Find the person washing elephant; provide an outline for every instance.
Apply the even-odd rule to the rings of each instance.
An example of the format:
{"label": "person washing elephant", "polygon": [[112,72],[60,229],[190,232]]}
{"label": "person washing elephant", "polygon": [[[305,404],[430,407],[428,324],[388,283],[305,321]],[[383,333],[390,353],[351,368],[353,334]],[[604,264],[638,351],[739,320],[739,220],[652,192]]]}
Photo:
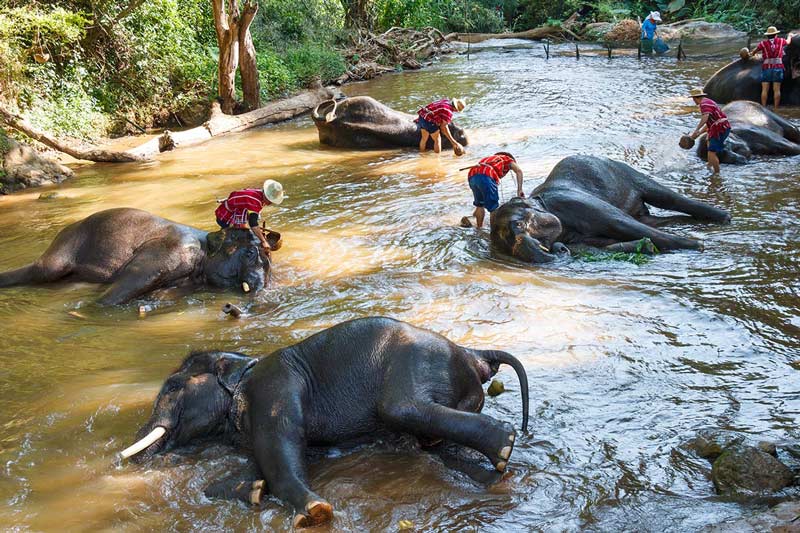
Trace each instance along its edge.
{"label": "person washing elephant", "polygon": [[425,106],[418,111],[418,117],[416,121],[420,130],[420,141],[419,146],[420,152],[426,152],[429,136],[433,141],[433,151],[438,154],[441,150],[441,135],[443,134],[450,142],[456,155],[462,155],[464,151],[463,146],[455,140],[449,128],[454,113],[464,111],[466,105],[463,99],[453,98],[455,99],[444,99],[433,102]]}
{"label": "person washing elephant", "polygon": [[725,142],[731,131],[731,126],[725,114],[716,102],[709,98],[707,94],[701,89],[691,89],[690,96],[699,107],[702,116],[696,128],[689,136],[694,140],[703,133],[707,131],[708,143],[708,164],[712,169],[714,175],[718,175],[720,171],[719,154],[725,150]]}
{"label": "person washing elephant", "polygon": [[285,198],[282,185],[275,180],[269,179],[264,182],[261,190],[252,188],[237,190],[230,193],[227,199],[221,201],[215,212],[217,224],[223,229],[230,227],[250,228],[259,240],[265,252],[269,253],[272,249],[259,225],[260,213],[264,207],[271,205],[280,205]]}
{"label": "person washing elephant", "polygon": [[761,105],[767,107],[770,85],[772,86],[773,94],[774,109],[779,109],[781,98],[781,85],[784,80],[785,70],[783,62],[784,50],[787,45],[791,44],[793,34],[789,34],[787,39],[777,37],[780,32],[775,26],[770,26],[764,35],[768,38],[758,44],[756,48],[749,52],[749,59],[758,54],[762,55],[761,87]]}
{"label": "person washing elephant", "polygon": [[643,53],[652,54],[654,49],[654,42],[657,37],[657,24],[662,22],[660,12],[656,11],[652,11],[642,24],[641,31],[641,49]]}
{"label": "person washing elephant", "polygon": [[[476,228],[480,229],[483,225],[486,210],[491,213],[499,207],[499,195],[498,186],[501,179],[511,171],[515,173],[517,184],[517,196],[521,198],[525,197],[523,190],[523,172],[513,155],[507,152],[498,152],[493,155],[483,158],[475,165],[460,170],[469,169],[468,182],[473,194],[475,208],[473,215],[476,220]],[[472,225],[468,217],[463,217],[462,226],[471,228]]]}

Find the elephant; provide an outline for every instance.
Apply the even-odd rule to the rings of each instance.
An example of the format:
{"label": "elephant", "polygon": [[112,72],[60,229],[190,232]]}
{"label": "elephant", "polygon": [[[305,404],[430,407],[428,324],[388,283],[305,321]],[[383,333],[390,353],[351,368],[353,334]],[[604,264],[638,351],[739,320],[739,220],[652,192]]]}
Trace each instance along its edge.
{"label": "elephant", "polygon": [[[262,289],[268,281],[271,267],[270,257],[263,251],[257,238],[249,229],[234,228],[213,232],[208,232],[161,218],[141,210],[129,208],[115,208],[95,213],[62,229],[44,253],[31,264],[18,269],[0,273],[0,287],[70,280],[110,284],[97,301],[101,306],[122,304],[160,288],[175,286],[209,286],[223,288],[241,287],[245,292]],[[267,240],[274,250],[280,245],[280,233],[268,232]]]}
{"label": "elephant", "polygon": [[[726,149],[719,154],[720,162],[730,164],[744,164],[753,156],[758,155],[787,156],[800,155],[800,130],[784,118],[755,102],[740,100],[725,105],[723,110],[731,124],[731,133],[726,142]],[[697,144],[697,156],[707,161],[708,148],[707,136],[703,134]]]}
{"label": "elephant", "polygon": [[[715,73],[705,85],[704,90],[712,99],[721,104],[725,104],[737,100],[761,101],[761,79],[762,61],[753,59],[739,59],[730,63]],[[781,104],[786,105],[800,105],[800,37],[796,37],[786,46],[784,58],[785,77],[781,87]]]}
{"label": "elephant", "polygon": [[[415,121],[417,116],[397,111],[368,96],[355,96],[339,101],[333,99],[322,102],[312,111],[312,117],[318,131],[320,143],[336,147],[351,148],[376,148],[419,147],[421,136],[419,128]],[[449,127],[453,138],[465,147],[469,143],[463,129],[452,122]],[[449,140],[442,136],[442,149],[452,148]],[[430,139],[427,147],[432,148],[434,142]]]}
{"label": "elephant", "polygon": [[728,223],[731,217],[727,211],[681,195],[659,184],[648,176],[621,162],[594,156],[570,156],[560,161],[542,184],[535,188],[527,199],[513,198],[492,213],[491,220],[490,240],[493,250],[528,263],[548,263],[570,254],[565,244],[581,244],[603,248],[610,251],[641,251],[643,239],[649,239],[659,250],[702,249],[702,244],[698,240],[673,235],[657,229],[658,225],[686,217],[651,217],[647,204],[664,209],[685,213],[697,220]]}
{"label": "elephant", "polygon": [[[529,406],[527,376],[521,361],[503,351],[470,349],[456,344],[437,334],[388,317],[368,317],[340,323],[261,358],[252,358],[236,352],[211,351],[191,353],[163,385],[155,401],[152,415],[137,433],[138,441],[118,455],[118,461],[126,459],[139,463],[200,439],[221,441],[241,449],[254,458],[255,468],[249,477],[232,484],[225,482],[212,483],[205,491],[207,496],[238,498],[256,505],[269,493],[294,509],[294,527],[312,527],[333,520],[333,507],[310,488],[306,473],[307,447],[337,445],[361,438],[371,438],[383,432],[413,435],[433,446],[443,439],[470,448],[489,458],[497,475],[505,471],[517,436],[512,425],[481,413],[485,401],[482,385],[497,372],[500,364],[511,365],[519,378],[522,394],[522,431],[527,432]],[[229,492],[218,487],[231,485]]]}

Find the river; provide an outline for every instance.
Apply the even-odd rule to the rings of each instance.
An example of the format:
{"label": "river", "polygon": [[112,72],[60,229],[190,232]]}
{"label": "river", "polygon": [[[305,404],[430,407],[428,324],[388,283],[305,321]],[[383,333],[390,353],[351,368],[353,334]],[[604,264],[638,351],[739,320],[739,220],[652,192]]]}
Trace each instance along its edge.
{"label": "river", "polygon": [[[332,449],[310,469],[312,486],[335,506],[334,531],[396,530],[399,520],[410,520],[421,531],[685,531],[752,512],[754,507],[716,498],[708,473],[709,465],[680,447],[702,427],[726,428],[781,442],[800,437],[800,158],[763,159],[741,167],[724,166],[721,177],[710,179],[703,163],[676,144],[699,118],[686,92],[702,84],[727,59],[689,57],[640,60],[618,52],[610,61],[604,50],[586,45],[579,60],[570,45],[554,46],[547,61],[540,45],[523,41],[488,42],[431,67],[345,87],[347,94],[367,94],[410,113],[435,97],[465,95],[470,108],[460,118],[472,141],[465,158],[408,151],[351,151],[321,147],[308,116],[163,155],[155,163],[85,166],[57,189],[58,199],[39,200],[40,188],[0,198],[0,270],[8,270],[37,258],[59,229],[98,210],[128,205],[211,230],[216,198],[269,177],[284,183],[288,196],[282,208],[266,210],[269,226],[283,233],[284,247],[275,253],[272,287],[253,301],[239,295],[205,292],[117,308],[94,308],[101,287],[80,283],[0,290],[0,530],[291,530],[291,515],[278,502],[267,500],[259,511],[202,496],[203,485],[239,464],[228,448],[201,446],[183,455],[140,466],[111,466],[114,454],[132,441],[164,379],[192,349],[224,348],[261,356],[346,319],[384,314],[442,333],[457,343],[512,352],[525,363],[532,393],[530,433],[519,437],[509,466],[514,475],[502,487],[488,491],[414,448],[381,443],[352,450]],[[559,160],[574,153],[619,158],[682,193],[730,209],[732,224],[676,226],[673,231],[705,240],[706,251],[659,254],[644,266],[619,261],[570,261],[533,269],[492,259],[485,235],[457,227],[461,217],[473,209],[464,173],[457,170],[501,148],[517,155],[530,192]],[[508,392],[486,402],[485,412],[520,427],[519,385],[507,367],[500,372]],[[246,318],[231,320],[220,311],[228,300],[246,308]],[[513,179],[503,180],[502,198],[510,199]],[[136,306],[152,304],[154,309],[141,318]]]}

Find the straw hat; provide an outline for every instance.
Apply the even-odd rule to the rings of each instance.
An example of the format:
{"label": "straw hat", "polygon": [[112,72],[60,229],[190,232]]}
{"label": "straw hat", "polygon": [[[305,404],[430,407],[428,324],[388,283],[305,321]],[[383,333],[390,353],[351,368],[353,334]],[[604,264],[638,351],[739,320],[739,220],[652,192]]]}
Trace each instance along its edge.
{"label": "straw hat", "polygon": [[764,34],[766,36],[775,35],[777,34],[781,32],[774,26],[770,26]]}
{"label": "straw hat", "polygon": [[702,97],[709,96],[702,90],[704,89],[691,89],[689,94],[691,98]]}
{"label": "straw hat", "polygon": [[264,181],[262,190],[265,197],[273,204],[277,205],[281,204],[285,197],[284,194],[282,185],[278,182],[272,179],[268,179]]}
{"label": "straw hat", "polygon": [[658,22],[662,22],[662,19],[659,11],[654,11],[650,13],[649,18],[652,18],[654,21]]}
{"label": "straw hat", "polygon": [[465,101],[463,99],[457,98],[453,98],[452,101],[453,105],[456,110],[456,111],[461,112],[465,109],[466,105]]}

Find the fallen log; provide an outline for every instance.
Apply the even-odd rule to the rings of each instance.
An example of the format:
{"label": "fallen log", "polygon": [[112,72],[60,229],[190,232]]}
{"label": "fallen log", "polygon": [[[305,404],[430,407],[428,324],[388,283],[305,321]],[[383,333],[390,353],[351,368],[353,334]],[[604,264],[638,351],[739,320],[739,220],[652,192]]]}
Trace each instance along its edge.
{"label": "fallen log", "polygon": [[217,101],[213,102],[210,119],[200,126],[188,130],[176,132],[166,131],[135,148],[123,152],[93,148],[86,148],[72,145],[37,129],[23,118],[11,112],[0,104],[0,121],[32,138],[52,148],[67,154],[77,159],[99,162],[132,162],[150,160],[160,153],[178,148],[195,145],[221,135],[239,132],[266,124],[287,120],[312,109],[322,102],[338,96],[338,91],[318,86],[288,99],[272,102],[255,110],[238,115],[223,114]]}
{"label": "fallen log", "polygon": [[447,34],[446,40],[455,40],[472,44],[477,43],[491,39],[514,39],[541,40],[546,38],[567,40],[567,36],[572,40],[578,40],[578,36],[570,30],[562,27],[546,26],[536,28],[520,32],[492,34],[486,33],[463,33]]}

